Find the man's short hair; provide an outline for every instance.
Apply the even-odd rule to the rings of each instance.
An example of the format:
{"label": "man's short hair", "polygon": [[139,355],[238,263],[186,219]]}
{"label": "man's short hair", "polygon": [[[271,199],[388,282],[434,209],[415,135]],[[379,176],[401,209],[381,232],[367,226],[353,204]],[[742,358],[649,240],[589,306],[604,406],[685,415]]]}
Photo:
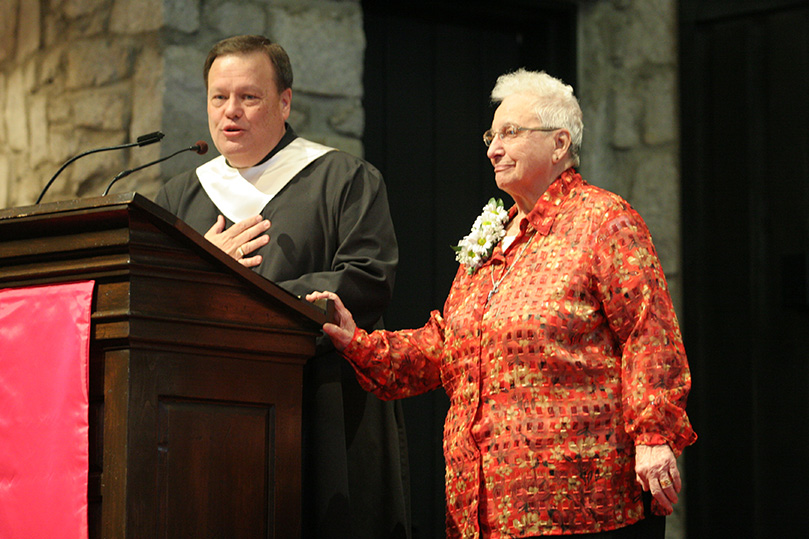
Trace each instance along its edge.
{"label": "man's short hair", "polygon": [[293,85],[293,72],[289,58],[285,50],[278,44],[263,36],[255,35],[239,35],[221,40],[212,47],[205,62],[203,74],[206,90],[208,86],[208,74],[216,57],[233,54],[244,54],[258,51],[266,53],[273,65],[275,73],[275,80],[279,94]]}

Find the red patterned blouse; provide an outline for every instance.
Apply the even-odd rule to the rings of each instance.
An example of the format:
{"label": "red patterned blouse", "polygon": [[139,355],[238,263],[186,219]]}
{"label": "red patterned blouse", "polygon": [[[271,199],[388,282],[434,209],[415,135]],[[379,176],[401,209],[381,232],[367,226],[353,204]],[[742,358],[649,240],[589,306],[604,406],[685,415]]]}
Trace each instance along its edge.
{"label": "red patterned blouse", "polygon": [[642,518],[641,488],[634,474],[634,444],[669,444],[677,456],[697,438],[685,413],[690,374],[675,313],[650,235],[641,217],[620,197],[587,183],[571,168],[550,186],[520,225],[520,233],[504,253],[498,244],[491,258],[471,276],[460,266],[441,315],[435,310],[426,326],[416,330],[357,332],[345,352],[363,386],[385,400],[415,395],[443,386],[451,401],[444,428],[448,537],[523,537],[604,531],[632,524]]}

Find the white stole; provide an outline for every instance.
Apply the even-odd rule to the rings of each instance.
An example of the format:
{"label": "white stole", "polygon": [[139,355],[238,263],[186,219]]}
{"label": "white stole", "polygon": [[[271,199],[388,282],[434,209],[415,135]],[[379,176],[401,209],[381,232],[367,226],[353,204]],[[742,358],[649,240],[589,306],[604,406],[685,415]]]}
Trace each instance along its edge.
{"label": "white stole", "polygon": [[236,169],[229,166],[221,155],[197,168],[196,174],[204,190],[223,215],[235,223],[259,214],[270,201],[288,182],[313,161],[334,149],[298,137],[267,161],[257,166],[246,169]]}

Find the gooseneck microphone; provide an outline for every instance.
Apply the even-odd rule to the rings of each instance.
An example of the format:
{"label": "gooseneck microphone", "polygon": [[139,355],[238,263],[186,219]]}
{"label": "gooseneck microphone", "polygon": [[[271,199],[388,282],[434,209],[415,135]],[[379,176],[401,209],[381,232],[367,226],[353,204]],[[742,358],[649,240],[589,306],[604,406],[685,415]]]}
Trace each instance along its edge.
{"label": "gooseneck microphone", "polygon": [[119,180],[132,173],[142,169],[159,163],[167,160],[185,151],[193,151],[200,155],[204,155],[208,150],[208,144],[205,142],[200,140],[194,145],[177,151],[169,155],[153,161],[128,170],[124,170],[115,176],[104,191],[102,196],[107,196],[112,186]]}
{"label": "gooseneck microphone", "polygon": [[36,201],[38,205],[59,174],[69,165],[73,162],[82,157],[95,153],[112,150],[123,149],[135,146],[143,146],[158,142],[165,136],[162,132],[157,131],[145,135],[139,136],[135,142],[115,146],[99,148],[87,151],[73,157],[63,164],[61,168],[56,172],[43,189]]}

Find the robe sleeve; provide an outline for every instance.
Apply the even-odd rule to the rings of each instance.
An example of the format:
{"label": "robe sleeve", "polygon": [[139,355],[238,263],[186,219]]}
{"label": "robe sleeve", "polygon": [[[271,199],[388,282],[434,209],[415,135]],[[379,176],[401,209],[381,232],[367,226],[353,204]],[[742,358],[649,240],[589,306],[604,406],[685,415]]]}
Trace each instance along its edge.
{"label": "robe sleeve", "polygon": [[[300,296],[315,290],[327,290],[337,293],[346,305],[355,314],[357,325],[369,330],[380,319],[392,296],[395,272],[398,261],[398,248],[384,183],[378,171],[366,163],[357,160],[347,171],[339,170],[342,178],[330,178],[327,183],[335,188],[327,190],[327,218],[333,222],[326,225],[334,230],[331,259],[322,271],[312,271],[304,273],[294,279],[278,280],[277,284]],[[335,175],[337,171],[326,169],[321,173]]]}

